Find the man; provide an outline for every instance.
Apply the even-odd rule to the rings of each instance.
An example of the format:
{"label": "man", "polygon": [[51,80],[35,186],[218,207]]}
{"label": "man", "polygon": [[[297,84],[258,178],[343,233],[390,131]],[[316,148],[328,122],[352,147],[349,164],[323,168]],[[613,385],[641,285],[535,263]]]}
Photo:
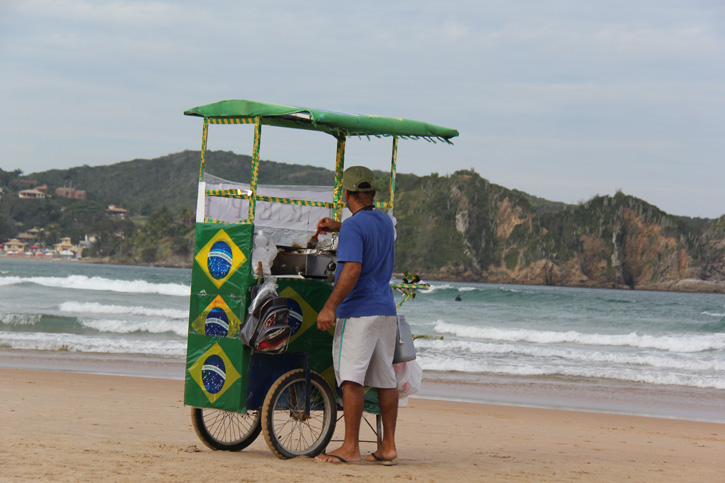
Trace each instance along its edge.
{"label": "man", "polygon": [[317,227],[324,231],[339,231],[335,288],[317,317],[318,329],[325,331],[334,326],[333,361],[337,381],[342,389],[345,426],[345,437],[341,447],[332,452],[318,456],[316,460],[334,463],[356,462],[362,460],[359,445],[359,433],[364,404],[364,386],[377,387],[383,426],[383,436],[381,448],[365,457],[367,463],[394,464],[397,454],[394,438],[398,404],[397,384],[392,364],[397,329],[396,306],[389,283],[393,272],[395,231],[391,219],[384,213],[374,208],[374,199],[376,191],[374,174],[366,167],[354,166],[344,170],[342,185],[346,202],[352,216],[342,223],[326,218],[319,221]]}

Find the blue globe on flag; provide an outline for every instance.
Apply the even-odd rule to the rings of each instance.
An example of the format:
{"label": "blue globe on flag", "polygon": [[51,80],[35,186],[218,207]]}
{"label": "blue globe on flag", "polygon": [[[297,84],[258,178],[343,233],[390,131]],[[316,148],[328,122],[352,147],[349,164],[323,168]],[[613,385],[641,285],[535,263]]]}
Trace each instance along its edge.
{"label": "blue globe on flag", "polygon": [[204,326],[205,335],[215,337],[226,337],[229,330],[229,323],[227,314],[222,308],[217,307],[208,312]]}
{"label": "blue globe on flag", "polygon": [[208,252],[207,264],[208,270],[212,277],[218,280],[224,279],[228,274],[232,266],[232,250],[226,242],[222,241],[216,241]]}
{"label": "blue globe on flag", "polygon": [[210,355],[205,361],[202,368],[202,380],[207,391],[212,394],[216,394],[223,388],[226,378],[225,364],[220,356],[216,355]]}

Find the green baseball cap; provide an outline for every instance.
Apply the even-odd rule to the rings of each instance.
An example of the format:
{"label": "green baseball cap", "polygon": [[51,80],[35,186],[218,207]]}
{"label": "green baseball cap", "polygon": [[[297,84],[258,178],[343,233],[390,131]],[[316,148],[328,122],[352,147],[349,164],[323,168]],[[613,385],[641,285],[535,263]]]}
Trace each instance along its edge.
{"label": "green baseball cap", "polygon": [[342,185],[343,189],[353,192],[362,192],[379,191],[379,189],[375,187],[375,175],[369,168],[362,166],[352,166],[344,170]]}

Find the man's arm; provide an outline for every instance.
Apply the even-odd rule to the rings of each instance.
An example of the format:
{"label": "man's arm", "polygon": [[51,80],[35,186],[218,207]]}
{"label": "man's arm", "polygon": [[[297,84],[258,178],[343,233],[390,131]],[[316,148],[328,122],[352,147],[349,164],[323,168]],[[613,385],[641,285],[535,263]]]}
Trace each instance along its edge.
{"label": "man's arm", "polygon": [[361,263],[357,262],[345,262],[332,292],[317,318],[317,325],[320,330],[326,331],[335,325],[335,315],[336,309],[344,299],[353,289],[357,282],[361,272]]}

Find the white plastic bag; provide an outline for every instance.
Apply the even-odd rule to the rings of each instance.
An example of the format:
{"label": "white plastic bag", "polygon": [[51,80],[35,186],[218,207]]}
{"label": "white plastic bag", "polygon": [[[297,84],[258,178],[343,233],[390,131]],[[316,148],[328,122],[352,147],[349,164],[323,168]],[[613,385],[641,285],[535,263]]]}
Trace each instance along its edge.
{"label": "white plastic bag", "polygon": [[258,302],[263,300],[266,296],[271,294],[276,295],[277,293],[277,286],[275,278],[267,278],[261,286],[254,286],[253,299],[248,310],[248,314],[253,314]]}
{"label": "white plastic bag", "polygon": [[398,394],[399,398],[404,398],[417,393],[420,391],[422,379],[422,369],[416,360],[392,365],[396,375]]}

